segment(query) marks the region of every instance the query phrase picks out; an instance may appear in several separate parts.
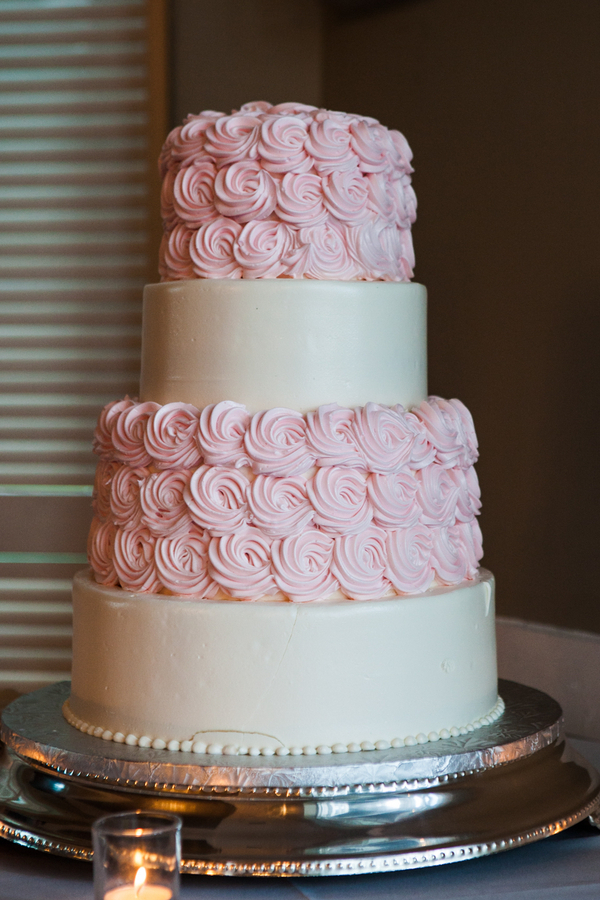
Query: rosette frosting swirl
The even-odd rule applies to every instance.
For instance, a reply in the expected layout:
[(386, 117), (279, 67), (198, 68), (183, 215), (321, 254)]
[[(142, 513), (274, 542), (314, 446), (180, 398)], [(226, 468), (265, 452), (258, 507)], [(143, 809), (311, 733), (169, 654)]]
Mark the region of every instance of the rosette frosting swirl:
[(442, 583), (450, 585), (460, 583), (465, 577), (467, 573), (467, 566), (460, 529), (456, 526), (431, 528), (433, 547), (432, 554), (435, 571), (438, 578)]
[(93, 449), (96, 454), (104, 459), (114, 459), (115, 453), (113, 439), (113, 432), (116, 425), (121, 414), (135, 405), (135, 402), (126, 396), (123, 400), (114, 401), (106, 405), (101, 412), (94, 432), (93, 443)]
[(118, 582), (118, 575), (114, 563), (114, 545), (117, 528), (112, 522), (100, 522), (95, 518), (92, 522), (88, 540), (88, 558), (93, 571), (96, 582), (109, 586), (115, 586)]
[(208, 572), (208, 548), (211, 538), (203, 532), (192, 526), (190, 530), (180, 535), (159, 538), (156, 543), (156, 568), (163, 586), (175, 594), (188, 595), (211, 599), (218, 591), (218, 585), (213, 581)]
[(141, 521), (154, 534), (158, 536), (164, 535), (174, 536), (188, 531), (192, 523), (191, 517), (184, 500), (184, 491), (190, 480), (192, 470), (167, 470), (152, 474), (142, 482), (140, 492), (140, 503), (142, 511)]
[(321, 177), (310, 173), (297, 173), (289, 172), (278, 185), (277, 215), (284, 221), (297, 226), (307, 226), (319, 224), (325, 220), (328, 215), (323, 200), (323, 181)]
[(197, 115), (188, 115), (183, 125), (173, 130), (167, 138), (166, 144), (170, 146), (172, 160), (180, 163), (185, 166), (194, 162), (203, 151), (206, 141), (206, 132), (212, 123), (224, 117), (224, 113), (206, 110)]
[(103, 521), (107, 519), (111, 512), (110, 503), (110, 497), (112, 481), (116, 472), (121, 468), (120, 463), (113, 460), (107, 460), (101, 459), (98, 464), (96, 469), (93, 493), (92, 503), (95, 514), (99, 520)]
[[(167, 232), (179, 223), (179, 220), (174, 207), (173, 191), (176, 174), (175, 169), (168, 169), (165, 174), (161, 190), (160, 198), (161, 216), (163, 220), (163, 227)], [(159, 260), (159, 270), (163, 271), (168, 268), (162, 265), (163, 261), (161, 254)]]
[(112, 435), (112, 439), (115, 451), (115, 458), (132, 466), (147, 466), (151, 464), (152, 460), (146, 448), (144, 441), (148, 419), (160, 408), (158, 403), (149, 401), (132, 405), (130, 408), (123, 410), (116, 420)]
[(358, 276), (359, 270), (348, 249), (341, 226), (330, 220), (315, 225), (299, 228), (298, 235), (299, 248), (290, 254), (289, 261), (290, 265), (288, 273), (291, 277), (321, 280), (329, 279), (344, 280), (355, 280)]
[(235, 533), (218, 538), (213, 538), (209, 546), (209, 571), (214, 580), (231, 596), (243, 600), (254, 600), (260, 597), (277, 593), (277, 587), (273, 577), (271, 563), (271, 542), (256, 528), (249, 527)]
[(308, 498), (306, 481), (302, 476), (290, 477), (279, 477), (258, 475), (250, 486), (248, 493), (248, 504), (253, 523), (265, 534), (272, 538), (284, 538), (307, 528), (314, 518), (315, 513)]
[(365, 178), (368, 195), (368, 206), (375, 214), (379, 214), (381, 218), (380, 223), (383, 227), (394, 224), (395, 214), (394, 198), (390, 194), (388, 181), (384, 175), (372, 173)]
[(179, 170), (175, 179), (173, 187), (173, 205), (175, 213), (189, 225), (197, 227), (216, 218), (217, 214), (214, 203), (214, 185), (217, 169), (210, 159), (198, 159), (193, 165)]
[(340, 466), (361, 467), (364, 461), (358, 447), (352, 426), (354, 419), (354, 410), (342, 408), (335, 404), (320, 406), (315, 412), (309, 412), (306, 417), (307, 425), (307, 440), (309, 447), (314, 451), (317, 466), (336, 465)]
[(240, 278), (242, 273), (241, 269), (235, 257), (234, 250), (242, 227), (238, 222), (220, 215), (211, 222), (203, 225), (194, 233), (190, 243), (190, 255), (195, 275), (202, 278)]
[(304, 172), (312, 166), (312, 162), (306, 151), (305, 146), (307, 135), (307, 126), (303, 118), (291, 115), (274, 116), (270, 115), (264, 118), (260, 127), (260, 136), (257, 148), (257, 152), (262, 162), (263, 167), (272, 173), (278, 174)]
[(246, 160), (237, 162), (220, 170), (215, 180), (215, 207), (222, 216), (228, 216), (239, 223), (243, 223), (267, 218), (275, 208), (277, 195), (275, 182), (269, 173), (261, 167), (258, 162)]
[(141, 486), (150, 474), (149, 469), (144, 467), (132, 468), (123, 464), (114, 474), (111, 482), (110, 507), (113, 521), (124, 530), (136, 528), (141, 524), (142, 511), (140, 496)]
[(450, 469), (445, 470), (454, 483), (457, 489), (456, 512), (456, 520), (459, 522), (470, 522), (479, 512), (481, 506), (480, 499), (479, 485), (474, 467), (467, 469), (463, 469), (455, 467)]
[(436, 459), (436, 452), (435, 448), (429, 441), (427, 429), (422, 420), (412, 411), (406, 412), (401, 405), (397, 405), (392, 408), (402, 416), (407, 426), (414, 436), (409, 465), (413, 469), (419, 469), (429, 465)]
[(365, 476), (360, 470), (332, 466), (320, 468), (313, 479), (308, 484), (308, 491), (312, 505), (315, 511), (315, 522), (321, 530), (331, 534), (349, 534), (363, 531), (369, 524), (373, 515), (373, 511), (368, 501)]
[(424, 592), (430, 587), (435, 574), (432, 556), (433, 543), (431, 530), (422, 524), (417, 524), (410, 527), (390, 531), (387, 536), (387, 567), (386, 574), (393, 586), (401, 593), (409, 593)]
[(376, 473), (387, 474), (397, 472), (410, 461), (414, 440), (414, 434), (408, 426), (403, 415), (398, 412), (398, 408), (392, 409), (368, 402), (364, 407), (356, 410), (353, 425), (353, 430), (357, 444), (369, 470)]
[(217, 118), (206, 130), (205, 152), (216, 160), (221, 166), (250, 158), (256, 159), (258, 135), (261, 121), (257, 116), (245, 114), (251, 110), (246, 109), (239, 113)]
[(374, 473), (370, 475), (367, 481), (367, 490), (370, 501), (373, 507), (373, 515), (375, 524), (388, 528), (409, 528), (419, 520), (422, 510), (417, 501), (418, 481), (410, 470), (406, 469), (396, 473), (385, 475)]
[(459, 488), (456, 482), (444, 468), (438, 464), (433, 464), (415, 473), (418, 486), (417, 497), (422, 510), (421, 517), (422, 524), (441, 526), (454, 524), (456, 517), (456, 511)]
[(233, 533), (248, 521), (248, 508), (247, 497), (249, 480), (241, 471), (231, 468), (205, 465), (195, 471), (189, 483), (184, 490), (184, 499), (193, 521), (202, 528), (206, 529), (211, 536), (219, 536)]
[(471, 506), (475, 515), (479, 515), (481, 508), (481, 492), (477, 473), (473, 465), (464, 471), (465, 478)]
[(455, 527), (459, 536), (463, 551), (466, 569), (466, 577), (472, 579), (476, 577), (479, 561), (481, 557), (480, 531), (477, 521), (471, 522), (458, 522)]
[(294, 246), (294, 237), (288, 226), (284, 222), (268, 221), (253, 221), (245, 225), (234, 248), (234, 254), (243, 271), (243, 277), (252, 279), (261, 278), (276, 278), (286, 270), (282, 261)]
[(114, 551), (113, 562), (122, 588), (133, 591), (155, 593), (161, 589), (161, 583), (157, 574), (155, 559), (155, 550), (156, 538), (146, 527), (140, 526), (127, 530), (117, 528), (114, 543)]
[(328, 536), (316, 530), (310, 530), (272, 543), (272, 560), (274, 576), (277, 587), (293, 601), (300, 602), (324, 598), (338, 589), (338, 583), (331, 570), (334, 540)]
[(298, 411), (282, 408), (275, 408), (255, 414), (252, 418), (245, 436), (245, 447), (249, 457), (253, 471), (257, 474), (268, 474), (286, 476), (300, 474), (308, 470), (314, 464), (314, 456), (306, 442), (306, 423), (304, 418)]
[(351, 119), (343, 114), (329, 113), (319, 110), (310, 126), (310, 132), (306, 142), (306, 147), (313, 160), (316, 171), (321, 175), (326, 175), (336, 171), (343, 171), (358, 167), (358, 159), (350, 145), (350, 125)]
[(344, 226), (344, 233), (349, 252), (359, 269), (369, 273), (371, 281), (382, 278), (384, 273), (390, 268), (392, 256), (386, 251), (384, 230), (385, 226), (380, 222), (367, 221), (359, 226)]
[[(417, 207), (411, 184), (410, 150), (401, 133), (390, 131), (373, 119), (292, 103), (274, 105), (255, 101), (228, 115), (209, 110), (188, 118), (168, 135), (159, 160), (163, 183), (161, 203), (165, 236), (161, 246), (159, 270), (164, 281), (193, 277), (212, 278), (300, 278), (408, 281), (414, 264), (410, 231)], [(272, 228), (240, 233), (239, 226), (268, 220)]]
[(341, 589), (350, 599), (359, 600), (378, 599), (387, 593), (391, 586), (386, 574), (387, 565), (386, 532), (374, 525), (358, 534), (346, 535), (336, 538), (335, 543), (331, 571), (338, 579)]
[(233, 466), (238, 467), (248, 465), (249, 461), (244, 446), (244, 437), (250, 421), (250, 416), (246, 409), (243, 405), (229, 401), (222, 402), (205, 407), (200, 415), (197, 439), (200, 450), (207, 465), (222, 466)]
[(190, 253), (190, 243), (193, 233), (186, 223), (177, 223), (172, 231), (163, 233), (160, 252), (159, 269), (162, 280), (186, 280), (193, 278), (193, 268)]
[(376, 131), (375, 127), (363, 120), (350, 123), (351, 145), (359, 159), (359, 167), (363, 172), (372, 173), (380, 173), (386, 170), (389, 148), (384, 142), (387, 137), (387, 130), (384, 130), (385, 134)]
[(188, 468), (198, 465), (201, 461), (196, 441), (196, 434), (198, 429), (199, 413), (196, 407), (189, 404), (173, 402), (158, 408), (148, 420), (146, 432), (144, 438), (146, 449), (158, 469), (184, 467)]
[(358, 170), (349, 170), (347, 171), (337, 171), (323, 179), (323, 185), (324, 203), (334, 217), (345, 223), (355, 225), (365, 221), (369, 215), (367, 204), (369, 197), (369, 186), (367, 181)]
[(435, 449), (437, 459), (441, 465), (449, 467), (457, 465), (467, 469), (477, 461), (477, 440), (470, 413), (459, 400), (446, 400), (433, 396), (422, 402), (418, 408), (413, 411), (414, 415), (422, 421), (426, 428), (429, 442)]
[(471, 533), (476, 560), (479, 562), (483, 556), (483, 540), (481, 530), (478, 521), (475, 519), (469, 522)]

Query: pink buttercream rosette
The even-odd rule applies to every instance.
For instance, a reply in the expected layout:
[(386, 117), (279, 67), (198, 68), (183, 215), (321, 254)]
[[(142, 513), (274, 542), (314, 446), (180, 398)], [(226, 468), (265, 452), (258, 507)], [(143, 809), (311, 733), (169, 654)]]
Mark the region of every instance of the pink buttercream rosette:
[(94, 517), (87, 550), (97, 582), (133, 590), (199, 597), (223, 596), (251, 601), (274, 594), (298, 602), (321, 600), (339, 590), (351, 599), (368, 600), (389, 594), (413, 594), (475, 578), (482, 554), (481, 533), (476, 519), (481, 507), (479, 483), (473, 465), (478, 449), (471, 416), (460, 401), (430, 397), (411, 411), (371, 403), (353, 410), (330, 404), (304, 415), (289, 409), (269, 409), (251, 416), (242, 405), (228, 400), (199, 409), (189, 404), (124, 401), (109, 404), (100, 415), (95, 450), (100, 455), (93, 496)]
[(157, 573), (164, 588), (176, 595), (193, 596), (208, 599), (214, 597), (219, 589), (208, 573), (208, 547), (211, 539), (209, 535), (192, 525), (189, 531), (178, 535), (161, 537), (157, 540), (155, 551)]
[(359, 280), (410, 281), (414, 262), (410, 227), (416, 218), (416, 200), (411, 184), (411, 151), (402, 135), (381, 125), (375, 119), (291, 103), (274, 106), (265, 102), (249, 103), (229, 115), (211, 110), (188, 116), (183, 125), (171, 131), (161, 152), (160, 168), (163, 179), (161, 203), (165, 236), (161, 246), (159, 268), (163, 282), (191, 278), (297, 278)]

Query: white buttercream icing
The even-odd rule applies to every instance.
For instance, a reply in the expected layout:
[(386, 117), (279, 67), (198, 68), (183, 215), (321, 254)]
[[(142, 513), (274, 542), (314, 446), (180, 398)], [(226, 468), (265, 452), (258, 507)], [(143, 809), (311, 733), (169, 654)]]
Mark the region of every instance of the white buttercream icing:
[(426, 734), (420, 733), (416, 736), (409, 735), (403, 738), (395, 737), (390, 740), (365, 741), (344, 743), (334, 741), (331, 746), (327, 745), (296, 747), (279, 746), (275, 750), (271, 747), (250, 747), (233, 744), (224, 745), (199, 741), (182, 741), (144, 736), (129, 735), (125, 738), (121, 732), (114, 733), (108, 729), (104, 730), (101, 726), (92, 726), (72, 713), (68, 700), (63, 704), (62, 712), (67, 722), (81, 732), (91, 734), (104, 740), (136, 746), (161, 750), (167, 749), (171, 752), (191, 752), (198, 755), (207, 754), (215, 756), (266, 756), (309, 756), (379, 751), (413, 746), (465, 735), (496, 722), (505, 712), (504, 700), (499, 696), (496, 702), (487, 715), (461, 726), (453, 726)]
[[(256, 752), (326, 747), (377, 744), (412, 737), (415, 742), (474, 724), (487, 716), (497, 700), (494, 636), (493, 581), (484, 571), (472, 582), (409, 596), (360, 601), (234, 603), (216, 598), (193, 603), (183, 594), (167, 597), (97, 585), (87, 572), (76, 575), (74, 595), (74, 655), (70, 705), (72, 713), (93, 730), (165, 742), (178, 741), (181, 749), (198, 744), (197, 753), (216, 747), (256, 748)], [(298, 578), (299, 600), (310, 598), (311, 580), (318, 582), (331, 538), (313, 530), (319, 541), (310, 544), (309, 533), (286, 539), (290, 545), (281, 554), (280, 577)], [(341, 540), (367, 539), (362, 546), (371, 557), (366, 572), (355, 574), (362, 590), (381, 582), (380, 542), (367, 532)], [(208, 554), (219, 544), (236, 537), (212, 538)], [(260, 557), (260, 548), (245, 547)], [(239, 576), (249, 575), (245, 563)]]
[[(243, 404), (251, 415), (266, 409), (289, 408), (306, 414), (336, 401), (342, 407), (353, 409), (375, 399), (382, 405), (402, 404), (407, 410), (419, 405), (426, 396), (426, 291), (420, 284), (371, 283), (263, 278), (250, 280), (197, 278), (146, 286), (144, 304), (140, 399), (162, 403), (187, 402), (201, 409), (230, 399)], [(220, 250), (224, 264), (240, 267), (227, 240)], [(418, 422), (407, 423), (415, 432)]]

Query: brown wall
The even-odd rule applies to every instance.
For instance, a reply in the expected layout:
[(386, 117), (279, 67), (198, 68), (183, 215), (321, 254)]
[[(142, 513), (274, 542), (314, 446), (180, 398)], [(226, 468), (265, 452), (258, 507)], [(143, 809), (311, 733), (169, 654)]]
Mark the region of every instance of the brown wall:
[(597, 423), (600, 418), (596, 347), (599, 338), (600, 76), (600, 3), (592, 0), (498, 0), (407, 0), (355, 17), (329, 16), (323, 25), (316, 0), (174, 0), (174, 119), (207, 106), (228, 109), (249, 99), (299, 100), (372, 115), (405, 132), (414, 150), (419, 217), (415, 230), (417, 278), (430, 289), (430, 391), (463, 399), (474, 413), (482, 452), (479, 470), (484, 502), (485, 563), (498, 575), (498, 610), (505, 615), (600, 631), (600, 602), (596, 560), (599, 541)]
[(597, 347), (600, 334), (600, 3), (590, 0), (432, 0), (412, 0), (365, 16), (330, 20), (325, 38), (324, 105), (369, 114), (404, 132), (413, 148), (419, 219), (415, 228), (416, 277), (430, 289), (430, 391), (463, 399), (472, 410), (480, 438), (481, 458), (478, 469), (483, 490), (485, 562), (498, 576), (498, 607), (501, 614), (600, 631), (598, 437), (600, 414)]
[(274, 104), (293, 99), (317, 105), (321, 102), (323, 48), (322, 12), (318, 0), (175, 0), (171, 3), (172, 57), (172, 126), (179, 124), (187, 114), (210, 108), (227, 112), (251, 100), (266, 100)]

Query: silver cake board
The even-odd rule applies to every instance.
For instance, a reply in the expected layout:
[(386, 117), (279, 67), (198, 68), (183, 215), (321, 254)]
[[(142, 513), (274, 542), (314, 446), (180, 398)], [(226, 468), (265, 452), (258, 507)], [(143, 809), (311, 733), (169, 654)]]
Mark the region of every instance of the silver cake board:
[(561, 707), (543, 692), (502, 680), (498, 687), (507, 711), (493, 724), (461, 737), (398, 749), (308, 757), (222, 757), (153, 750), (106, 742), (70, 727), (60, 712), (69, 691), (69, 682), (54, 685), (16, 699), (3, 713), (1, 737), (5, 744), (0, 765), (0, 836), (14, 842), (63, 856), (92, 860), (91, 824), (99, 816), (132, 808), (176, 813), (183, 819), (183, 873), (258, 876), (317, 876), (399, 871), (454, 862), (495, 853), (543, 839), (595, 814), (600, 804), (600, 776), (565, 742)]

